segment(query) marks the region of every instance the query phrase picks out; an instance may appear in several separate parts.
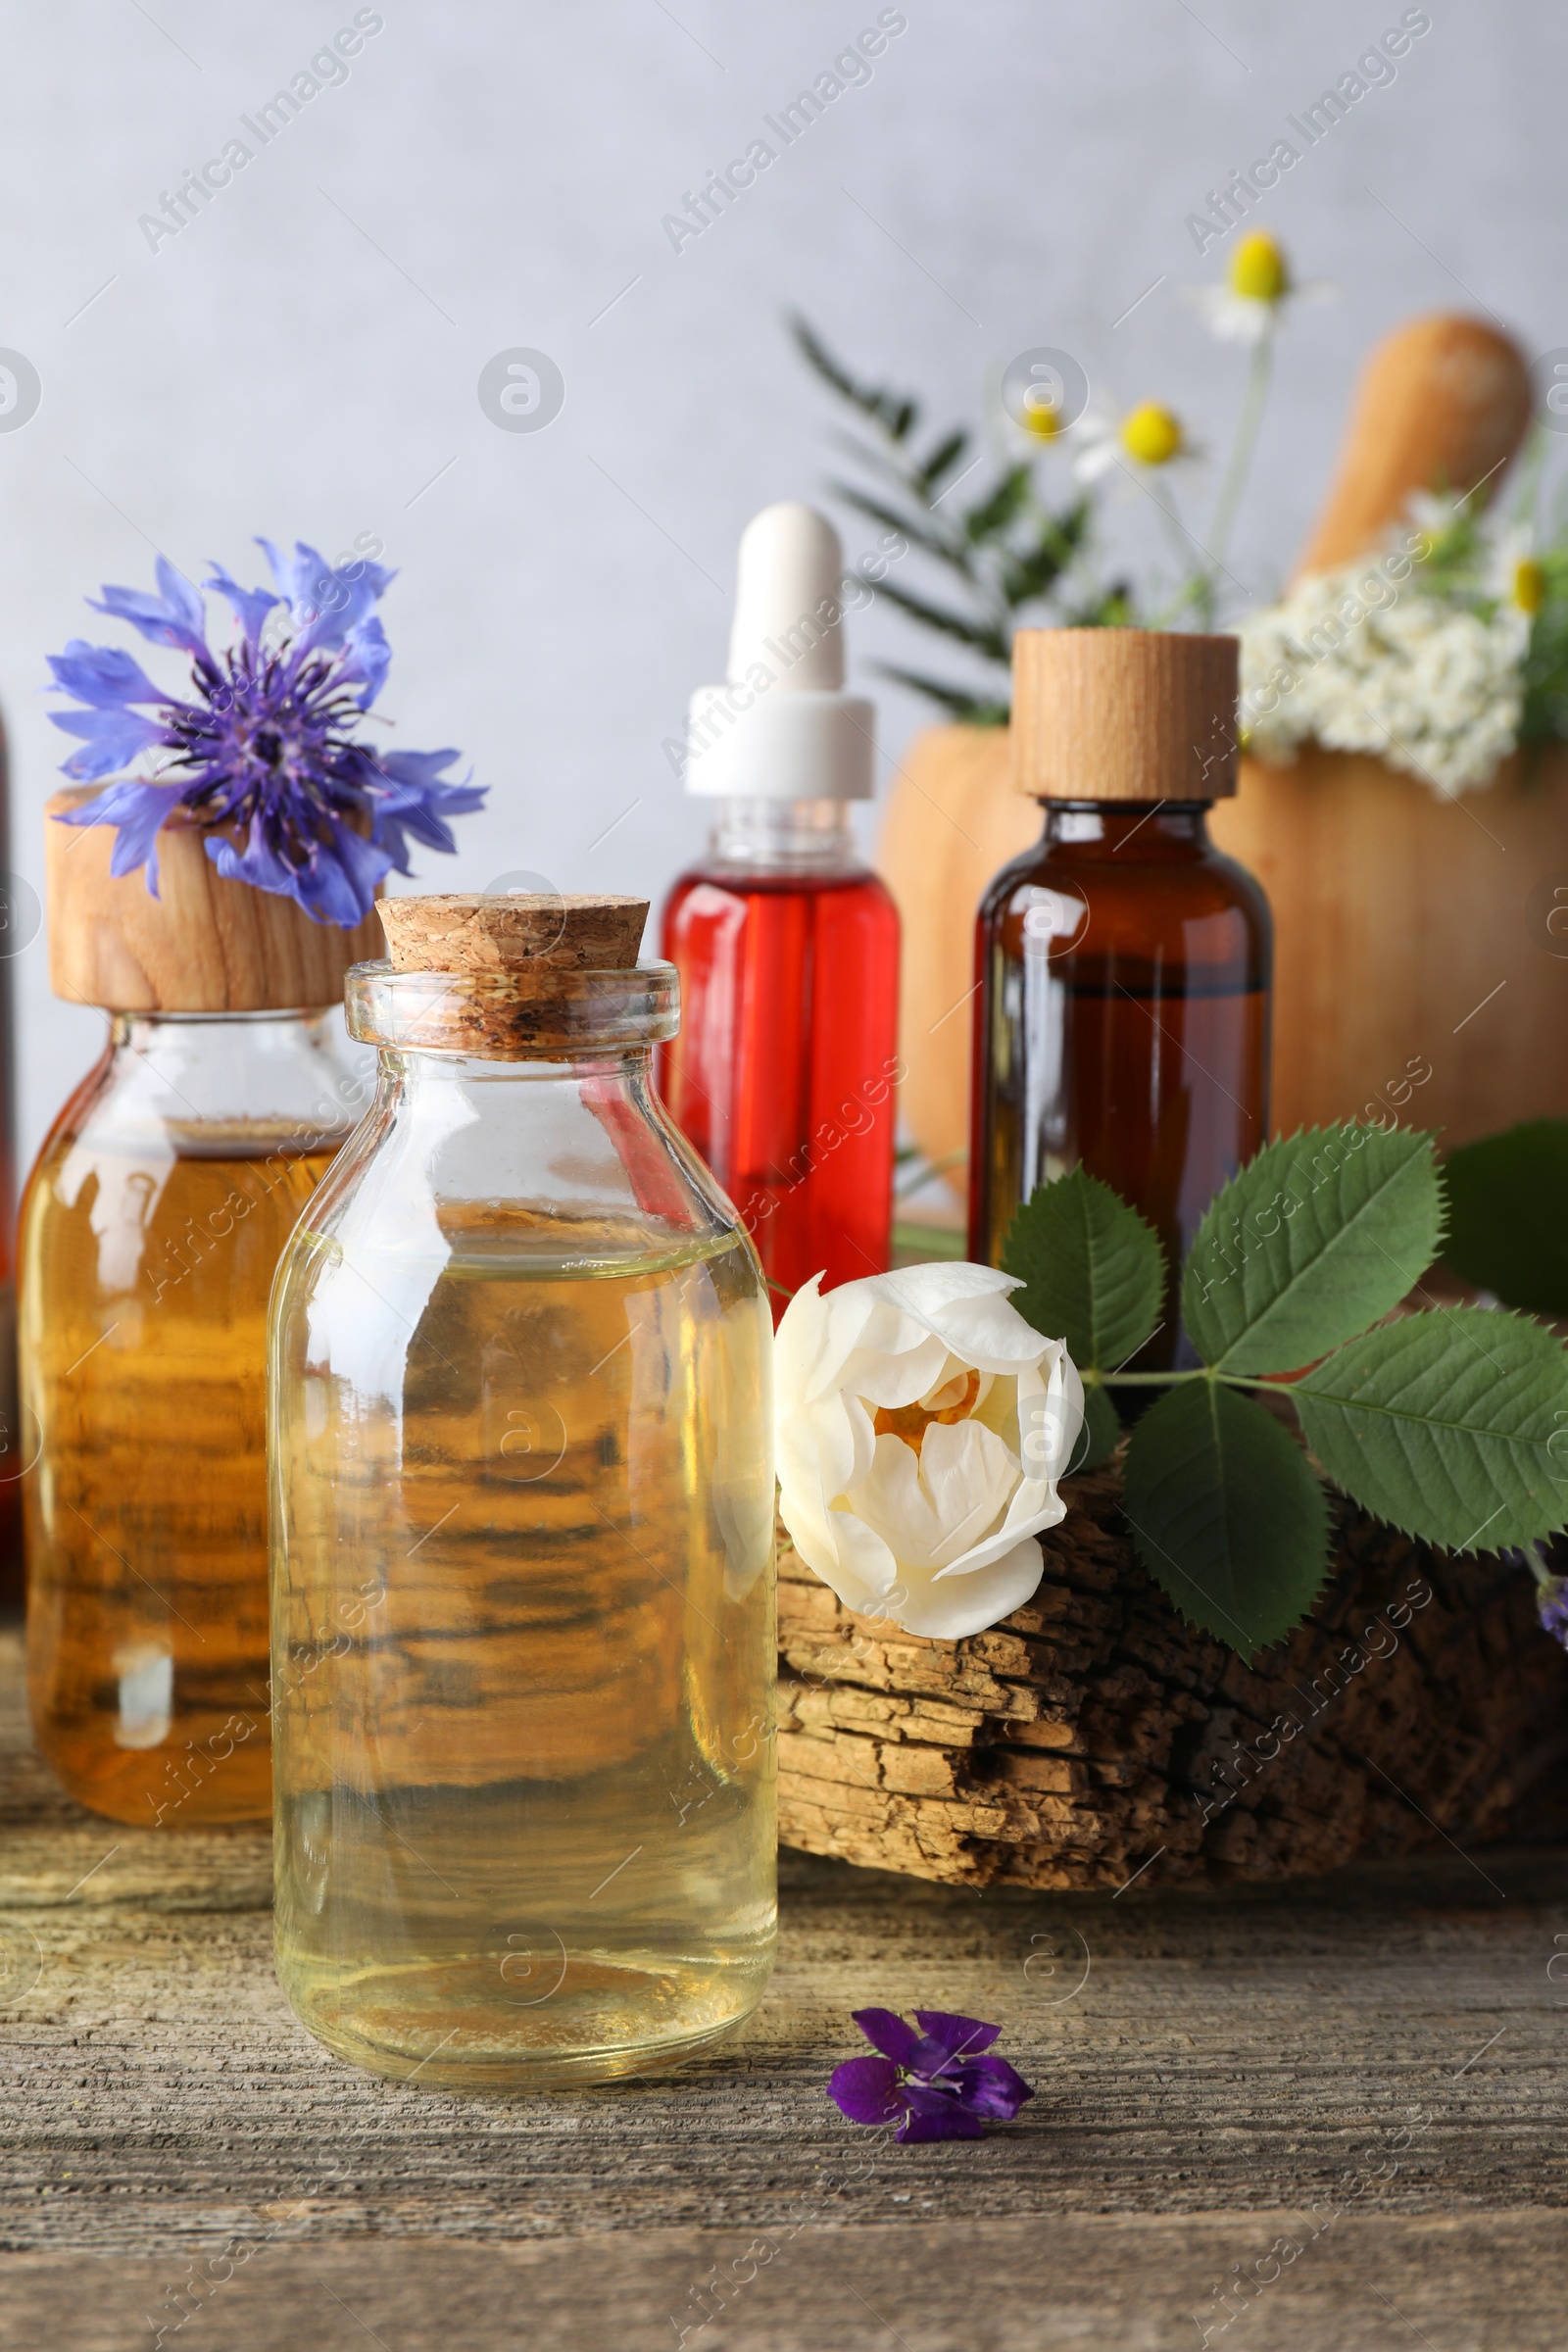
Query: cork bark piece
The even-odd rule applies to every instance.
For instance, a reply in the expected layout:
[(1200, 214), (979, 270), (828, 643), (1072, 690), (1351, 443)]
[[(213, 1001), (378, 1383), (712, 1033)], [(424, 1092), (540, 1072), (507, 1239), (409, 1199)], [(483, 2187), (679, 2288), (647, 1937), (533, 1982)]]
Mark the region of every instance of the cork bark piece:
[(158, 834), (159, 894), (154, 896), (141, 869), (118, 878), (109, 869), (116, 831), (108, 823), (76, 828), (54, 820), (96, 792), (98, 787), (58, 792), (46, 805), (44, 826), (51, 987), (64, 1000), (128, 1012), (225, 1012), (326, 1006), (340, 1000), (348, 968), (382, 952), (381, 927), (373, 911), (351, 932), (316, 922), (294, 901), (220, 877), (205, 851), (210, 829), (173, 820)]
[(1493, 1559), (1449, 1559), (1338, 1502), (1335, 1571), (1310, 1620), (1253, 1665), (1185, 1625), (1138, 1562), (1120, 1513), (1120, 1474), (1113, 1467), (1073, 1480), (1068, 1518), (1044, 1538), (1046, 1576), (1031, 1603), (993, 1629), (959, 1642), (928, 1641), (848, 1612), (784, 1543), (780, 1562), (780, 1838), (787, 1845), (934, 1881), (1077, 1890), (1139, 1884), (1297, 1878), (1335, 1869), (1358, 1853), (1396, 1855), (1560, 1831), (1568, 1817), (1568, 1658), (1538, 1627), (1529, 1573)]
[(556, 973), (634, 968), (650, 906), (644, 899), (613, 895), (518, 894), (506, 896), (440, 894), (386, 901), (381, 913), (394, 971)]

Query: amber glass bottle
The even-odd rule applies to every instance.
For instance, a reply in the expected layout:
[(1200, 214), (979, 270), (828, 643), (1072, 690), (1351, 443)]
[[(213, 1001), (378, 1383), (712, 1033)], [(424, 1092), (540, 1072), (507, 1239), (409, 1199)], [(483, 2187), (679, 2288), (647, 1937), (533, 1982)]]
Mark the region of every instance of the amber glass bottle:
[(1011, 1216), (1036, 1187), (1080, 1164), (1131, 1201), (1158, 1230), (1173, 1271), (1162, 1326), (1138, 1360), (1146, 1369), (1191, 1362), (1179, 1320), (1174, 1274), (1214, 1192), (1267, 1138), (1271, 923), (1260, 886), (1208, 841), (1206, 805), (1235, 790), (1235, 639), (1089, 629), (1021, 632), (1015, 645), (1014, 776), (1045, 808), (1043, 841), (1001, 871), (983, 899), (977, 921), (969, 1250), (977, 1261), (999, 1264)]
[(348, 1074), (335, 1049), (343, 1024), (338, 1012), (116, 1017), (107, 1053), (61, 1113), (28, 1185), (23, 1224), (24, 1365), (28, 1425), (42, 1431), (44, 1477), (26, 1479), (30, 1550), (29, 1676), (39, 1747), (71, 1793), (99, 1812), (145, 1828), (265, 1818), (270, 1807), (265, 1395), (266, 1304), (281, 1247), (353, 1120), (337, 1090)]
[(104, 1005), (113, 1014), (107, 1051), (62, 1110), (26, 1185), (20, 1237), (23, 1424), (37, 1453), (24, 1484), (26, 1526), (29, 1698), (37, 1747), (74, 1797), (117, 1821), (170, 1831), (266, 1817), (270, 1807), (265, 1379), (267, 1303), (278, 1256), (298, 1214), (369, 1098), (352, 1061), (340, 1009), (319, 1009), (379, 926), (349, 934), (313, 923), (294, 905), (211, 876), (199, 834), (164, 833), (160, 900), (138, 874), (111, 876), (109, 828), (48, 830), (51, 977), (57, 994)]

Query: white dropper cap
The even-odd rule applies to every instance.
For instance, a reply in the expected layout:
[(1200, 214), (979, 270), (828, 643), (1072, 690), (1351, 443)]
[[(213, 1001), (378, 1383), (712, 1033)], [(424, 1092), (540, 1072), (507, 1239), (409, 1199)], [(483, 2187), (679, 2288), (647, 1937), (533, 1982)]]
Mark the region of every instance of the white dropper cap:
[(699, 687), (690, 703), (686, 789), (699, 796), (778, 800), (861, 800), (873, 797), (874, 708), (869, 700), (844, 693), (843, 549), (831, 521), (800, 502), (780, 502), (759, 513), (743, 533), (739, 554), (737, 596), (725, 685)]

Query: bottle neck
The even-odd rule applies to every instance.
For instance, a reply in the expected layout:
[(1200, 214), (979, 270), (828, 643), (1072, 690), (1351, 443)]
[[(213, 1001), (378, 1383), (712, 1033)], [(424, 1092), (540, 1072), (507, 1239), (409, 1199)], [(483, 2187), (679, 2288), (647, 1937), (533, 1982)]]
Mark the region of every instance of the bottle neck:
[(836, 800), (776, 800), (746, 798), (720, 801), (709, 841), (711, 861), (728, 869), (778, 874), (841, 874), (858, 870), (863, 862), (849, 820), (849, 804)]
[(425, 1096), (437, 1101), (460, 1092), (481, 1106), (494, 1103), (507, 1116), (513, 1103), (521, 1105), (519, 1116), (532, 1116), (525, 1102), (555, 1094), (568, 1096), (586, 1084), (595, 1092), (645, 1089), (652, 1084), (653, 1058), (651, 1047), (642, 1046), (586, 1053), (570, 1059), (551, 1060), (533, 1057), (513, 1059), (382, 1046), (376, 1054), (379, 1079), (409, 1099)]
[(302, 1137), (341, 1140), (363, 1115), (370, 1097), (368, 1057), (351, 1048), (338, 1006), (321, 1009), (194, 1013), (115, 1012), (111, 1016), (107, 1083), (122, 1113), (153, 1116), (183, 1128), (212, 1124), (225, 1131), (251, 1123), (282, 1124)]
[(111, 1045), (139, 1053), (161, 1053), (173, 1058), (222, 1051), (292, 1052), (300, 1042), (335, 1025), (337, 1006), (321, 1008), (291, 1008), (282, 1010), (179, 1012), (110, 1011)]
[(1139, 860), (1180, 861), (1210, 853), (1212, 848), (1207, 828), (1208, 803), (1068, 802), (1053, 799), (1041, 801), (1045, 820), (1043, 846), (1054, 851), (1082, 855), (1087, 858), (1113, 858), (1132, 850)]

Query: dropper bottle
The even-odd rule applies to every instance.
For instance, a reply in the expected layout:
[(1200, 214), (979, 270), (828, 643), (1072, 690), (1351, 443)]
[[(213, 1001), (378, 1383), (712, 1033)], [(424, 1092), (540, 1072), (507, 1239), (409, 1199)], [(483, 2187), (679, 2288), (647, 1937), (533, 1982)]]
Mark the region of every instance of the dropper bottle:
[(896, 1112), (899, 919), (888, 891), (861, 861), (849, 821), (850, 804), (873, 797), (873, 705), (845, 693), (843, 549), (829, 520), (807, 505), (788, 501), (763, 510), (743, 534), (726, 684), (699, 688), (690, 707), (686, 790), (714, 804), (708, 857), (678, 879), (663, 914), (662, 953), (680, 971), (682, 1030), (663, 1057), (660, 1082), (668, 1110), (736, 1204), (773, 1287), (774, 1312), (811, 1275), (823, 1273), (825, 1289), (889, 1267)]

